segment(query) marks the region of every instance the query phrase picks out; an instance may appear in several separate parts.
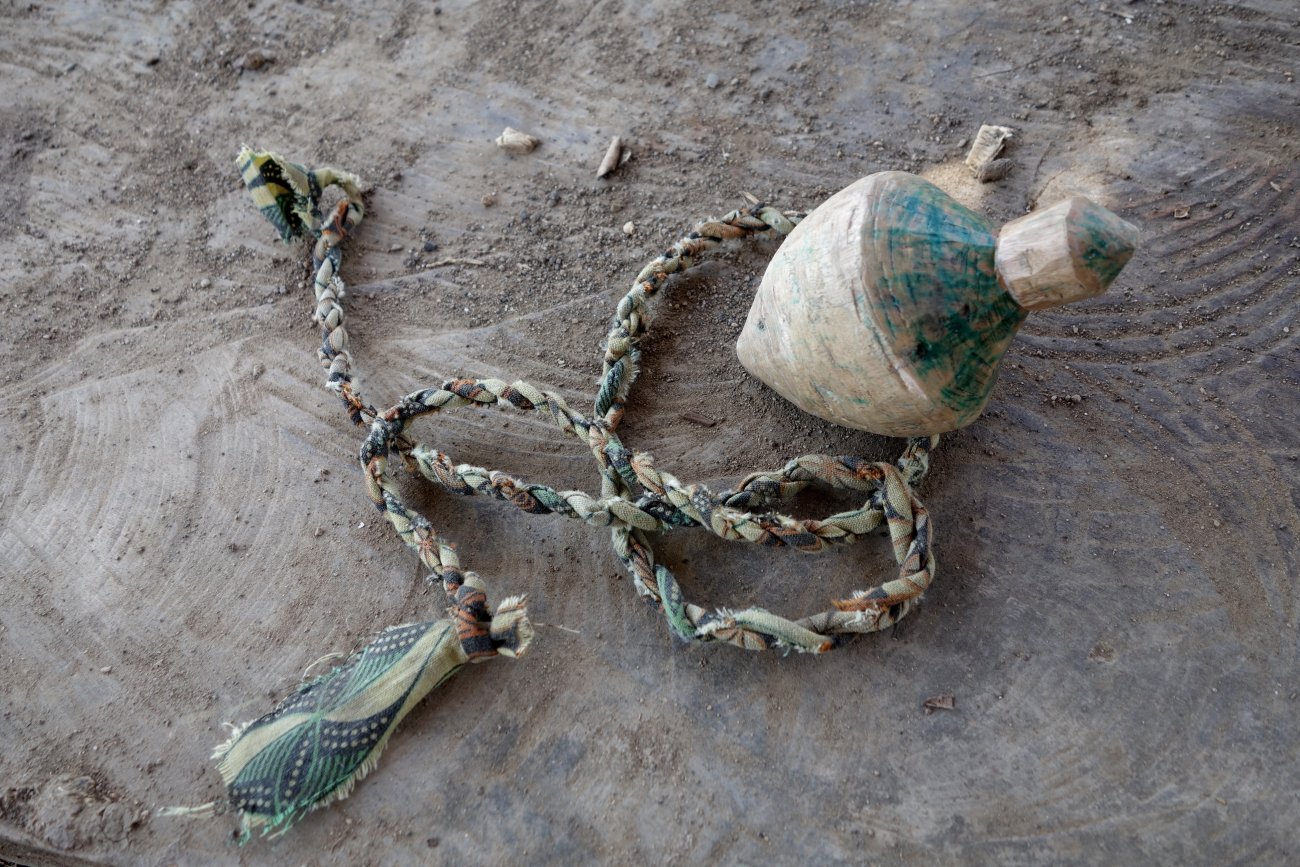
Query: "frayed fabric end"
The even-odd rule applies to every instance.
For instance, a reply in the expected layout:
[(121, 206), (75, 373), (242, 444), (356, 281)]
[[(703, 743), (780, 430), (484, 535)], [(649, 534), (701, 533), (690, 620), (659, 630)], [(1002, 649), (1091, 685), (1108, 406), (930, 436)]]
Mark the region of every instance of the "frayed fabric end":
[[(256, 835), (275, 838), (308, 813), (347, 797), (359, 781), (375, 769), (394, 730), (419, 701), (470, 661), (453, 621), (445, 619), (388, 628), (334, 669), (305, 681), (266, 715), (241, 725), (229, 725), (231, 736), (215, 748), (213, 756), (228, 792), (225, 800), (195, 807), (168, 808), (162, 815), (209, 815), (220, 812), (238, 812), (243, 842)], [(526, 651), (534, 635), (523, 596), (504, 599), (490, 623), (490, 634), (499, 655), (516, 656)]]
[(230, 809), (240, 813), (245, 840), (256, 830), (269, 837), (282, 832), (307, 813), (346, 797), (358, 781), (375, 768), (393, 730), (424, 696), (458, 670), (467, 661), (451, 621), (443, 620), (389, 627), (343, 664), (302, 684), (269, 713), (249, 723), (233, 727), (231, 737), (213, 752), (226, 789)]

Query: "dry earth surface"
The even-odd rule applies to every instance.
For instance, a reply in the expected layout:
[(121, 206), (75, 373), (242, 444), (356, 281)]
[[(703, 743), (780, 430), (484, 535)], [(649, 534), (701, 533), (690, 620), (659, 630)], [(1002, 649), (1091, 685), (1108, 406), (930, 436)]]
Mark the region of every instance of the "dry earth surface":
[[(0, 2), (0, 371), (0, 409), (14, 434), (0, 469), (0, 855), (22, 864), (795, 863), (1294, 863), (1300, 856), (1297, 588), (1300, 106), (1296, 82), (1300, 9), (1293, 0), (1088, 2), (465, 2), (251, 3)], [(284, 248), (246, 200), (232, 161), (241, 141), (363, 175), (371, 213), (345, 253), (351, 331), (363, 392), (378, 403), (460, 374), (525, 379), (589, 402), (607, 316), (638, 268), (697, 218), (737, 206), (741, 190), (801, 210), (873, 170), (917, 171), (1000, 222), (1077, 192), (1102, 202), (1142, 228), (1145, 246), (1107, 296), (1032, 317), (1011, 349), (988, 413), (941, 444), (922, 492), (934, 517), (940, 571), (924, 607), (898, 634), (870, 636), (822, 659), (677, 645), (628, 585), (601, 531), (408, 487), (496, 593), (528, 592), (540, 632), (530, 655), (466, 671), (409, 717), (374, 774), (346, 802), (310, 816), (281, 840), (233, 846), (231, 818), (161, 819), (154, 807), (208, 801), (222, 792), (208, 755), (227, 723), (263, 714), (322, 653), (352, 649), (384, 625), (436, 616), (443, 602), (366, 500), (354, 458), (360, 438), (321, 383), (301, 248)], [(807, 451), (892, 456), (899, 444), (805, 418), (743, 372), (732, 350), (767, 251), (718, 256), (662, 299), (623, 438), (681, 477), (721, 486)], [(892, 573), (885, 539), (815, 557), (752, 549), (685, 532), (659, 546), (696, 599), (804, 613)], [(596, 484), (584, 449), (537, 418), (460, 410), (419, 428), (458, 459), (573, 488)], [(1016, 128), (1010, 177), (981, 186), (961, 166), (964, 144), (985, 121)], [(513, 158), (490, 143), (507, 124), (541, 137), (538, 151)], [(606, 181), (594, 171), (611, 134), (624, 135), (634, 157)], [(956, 709), (924, 713), (923, 700), (947, 693)], [(703, 429), (683, 412), (721, 420)]]

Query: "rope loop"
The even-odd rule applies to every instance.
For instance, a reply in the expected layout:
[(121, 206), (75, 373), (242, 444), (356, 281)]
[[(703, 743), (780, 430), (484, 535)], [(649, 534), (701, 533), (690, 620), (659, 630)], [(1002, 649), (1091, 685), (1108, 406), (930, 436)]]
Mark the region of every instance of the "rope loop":
[[(856, 456), (804, 455), (775, 470), (750, 474), (735, 490), (715, 493), (702, 484), (686, 484), (656, 465), (652, 456), (627, 447), (617, 434), (638, 369), (639, 343), (650, 323), (648, 304), (673, 275), (690, 269), (700, 257), (725, 242), (789, 234), (803, 216), (759, 203), (701, 223), (643, 268), (619, 302), (603, 347), (601, 374), (590, 419), (569, 407), (562, 397), (528, 382), (462, 378), (413, 392), (383, 411), (364, 402), (353, 385), (349, 341), (344, 323), (341, 245), (365, 216), (358, 178), (330, 168), (311, 170), (276, 155), (242, 149), (237, 162), (254, 201), (286, 242), (303, 235), (313, 238), (313, 321), (320, 327), (319, 359), (329, 388), (339, 395), (352, 422), (369, 428), (358, 453), (368, 497), (446, 593), (448, 609), (443, 619), (390, 627), (332, 671), (304, 682), (269, 713), (238, 728), (214, 755), (228, 791), (224, 806), (239, 811), (246, 839), (253, 827), (278, 835), (306, 812), (343, 797), (373, 766), (394, 728), (424, 696), (465, 664), (524, 654), (534, 634), (523, 597), (507, 597), (492, 612), (484, 579), (463, 567), (455, 547), (401, 497), (391, 464), (395, 456), (408, 469), (457, 494), (491, 496), (531, 514), (558, 514), (609, 530), (613, 549), (642, 597), (661, 612), (672, 635), (685, 642), (721, 642), (749, 650), (777, 649), (821, 653), (838, 646), (854, 634), (887, 629), (915, 608), (934, 576), (929, 515), (913, 489), (926, 474), (937, 437), (912, 439), (896, 463), (871, 462)], [(656, 561), (651, 536), (687, 527), (703, 528), (724, 539), (809, 552), (858, 541), (884, 526), (899, 568), (897, 578), (833, 601), (830, 609), (792, 620), (759, 607), (707, 609), (688, 600), (669, 567)], [(445, 453), (407, 436), (408, 425), (421, 416), (470, 405), (500, 405), (537, 414), (588, 445), (601, 478), (600, 496), (529, 482), (497, 470), (456, 463)], [(851, 492), (863, 498), (861, 507), (821, 518), (795, 519), (773, 509), (811, 484)], [(321, 192), (337, 185), (344, 196), (326, 217), (321, 213)], [(219, 808), (216, 803), (169, 812), (196, 815)]]
[[(245, 178), (257, 202), (286, 239), (309, 232), (317, 238), (313, 253), (314, 321), (321, 327), (320, 361), (328, 369), (326, 385), (340, 394), (354, 423), (370, 426), (360, 452), (368, 496), (446, 590), (453, 615), (462, 623), (487, 624), (486, 594), (470, 591), (453, 546), (400, 497), (389, 460), (396, 455), (408, 469), (459, 495), (487, 495), (533, 514), (558, 514), (610, 530), (613, 548), (640, 594), (661, 610), (672, 633), (685, 641), (725, 642), (747, 649), (777, 648), (818, 653), (836, 647), (844, 635), (888, 628), (913, 608), (934, 577), (927, 513), (912, 489), (925, 475), (936, 437), (912, 439), (896, 464), (873, 463), (855, 456), (804, 455), (776, 470), (750, 474), (736, 490), (717, 493), (658, 469), (651, 455), (628, 448), (616, 433), (638, 374), (639, 346), (651, 319), (648, 305), (672, 276), (692, 268), (702, 256), (729, 241), (788, 235), (803, 217), (760, 203), (703, 222), (643, 267), (619, 302), (602, 348), (602, 371), (590, 419), (570, 408), (561, 396), (527, 382), (462, 378), (413, 392), (382, 412), (363, 402), (351, 382), (351, 356), (341, 303), (347, 291), (339, 274), (342, 241), (355, 230), (365, 212), (355, 176), (329, 169), (312, 171), (270, 154), (240, 154)], [(834, 601), (833, 608), (794, 621), (759, 608), (709, 610), (688, 600), (670, 569), (655, 560), (650, 535), (687, 527), (703, 528), (724, 539), (812, 552), (859, 540), (884, 525), (900, 568), (897, 579)], [(454, 462), (448, 454), (407, 437), (408, 425), (419, 416), (468, 405), (504, 405), (550, 418), (560, 430), (587, 442), (601, 478), (601, 495), (559, 490), (499, 471)], [(773, 508), (813, 484), (863, 495), (861, 507), (821, 518), (795, 519)], [(341, 185), (346, 196), (324, 220), (319, 209), (320, 192), (331, 185)], [(472, 660), (497, 652), (480, 627), (473, 637)]]

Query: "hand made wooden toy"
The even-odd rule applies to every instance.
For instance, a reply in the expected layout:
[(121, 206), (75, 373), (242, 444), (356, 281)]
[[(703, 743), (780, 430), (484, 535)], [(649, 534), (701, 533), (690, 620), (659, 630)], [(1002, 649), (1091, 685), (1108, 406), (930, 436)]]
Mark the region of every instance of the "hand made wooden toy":
[[(523, 655), (535, 637), (523, 596), (508, 596), (492, 608), (484, 578), (463, 567), (455, 547), (403, 498), (394, 463), (460, 495), (484, 494), (533, 514), (557, 514), (605, 529), (638, 594), (662, 613), (672, 635), (684, 641), (723, 643), (746, 649), (826, 653), (860, 634), (888, 629), (916, 607), (935, 576), (929, 514), (913, 489), (926, 474), (938, 433), (972, 422), (988, 399), (1002, 354), (1028, 311), (1103, 292), (1134, 252), (1135, 229), (1087, 200), (1075, 198), (1011, 222), (998, 235), (987, 222), (920, 178), (899, 172), (871, 175), (831, 198), (808, 217), (760, 204), (705, 221), (644, 267), (619, 301), (602, 350), (601, 372), (590, 416), (573, 410), (560, 395), (526, 382), (462, 378), (414, 391), (382, 411), (365, 402), (354, 388), (342, 303), (341, 246), (365, 215), (359, 180), (345, 171), (306, 168), (274, 154), (243, 149), (237, 162), (254, 201), (286, 241), (313, 236), (313, 319), (321, 328), (320, 360), (351, 421), (369, 429), (358, 459), (368, 497), (447, 594), (446, 616), (390, 627), (340, 665), (302, 683), (267, 714), (236, 727), (214, 754), (226, 797), (197, 808), (168, 808), (171, 815), (224, 811), (239, 813), (243, 832), (281, 833), (307, 812), (344, 797), (374, 765), (396, 726), (428, 693), (469, 663)], [(733, 490), (716, 493), (701, 484), (686, 484), (622, 442), (616, 432), (627, 407), (653, 296), (706, 252), (727, 241), (788, 234), (760, 286), (737, 350), (746, 368), (804, 409), (838, 423), (911, 439), (897, 462), (873, 462), (857, 456), (803, 455), (775, 470), (751, 473)], [(832, 608), (792, 620), (759, 607), (709, 609), (689, 601), (670, 569), (655, 558), (651, 536), (685, 528), (703, 528), (722, 538), (811, 553), (862, 540), (883, 527), (890, 538), (898, 577), (833, 599)], [(408, 428), (414, 420), (465, 405), (535, 411), (589, 446), (601, 481), (600, 495), (561, 490), (464, 463), (414, 439)], [(773, 508), (812, 483), (860, 493), (863, 506), (819, 518), (796, 519)], [(322, 191), (335, 185), (345, 196), (326, 217), (321, 210)]]
[(922, 436), (954, 430), (976, 419), (989, 398), (1003, 353), (1029, 312), (1102, 294), (1135, 252), (1137, 229), (1083, 197), (1074, 197), (1006, 224), (999, 233), (984, 219), (921, 178), (904, 172), (883, 172), (860, 179), (819, 206), (791, 234), (776, 253), (760, 285), (737, 347), (740, 362), (752, 373), (801, 409), (836, 423), (891, 436)]

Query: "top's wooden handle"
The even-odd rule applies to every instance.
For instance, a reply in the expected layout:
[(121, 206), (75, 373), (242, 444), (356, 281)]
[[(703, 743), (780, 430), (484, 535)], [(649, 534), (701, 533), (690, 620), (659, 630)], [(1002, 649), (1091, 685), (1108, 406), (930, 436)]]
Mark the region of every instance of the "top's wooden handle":
[(1076, 196), (1007, 223), (1000, 232), (995, 254), (995, 264), (1000, 283), (1023, 309), (1036, 310), (1073, 302), (1103, 293), (1135, 252), (1139, 230), (1108, 210), (1083, 197)]

